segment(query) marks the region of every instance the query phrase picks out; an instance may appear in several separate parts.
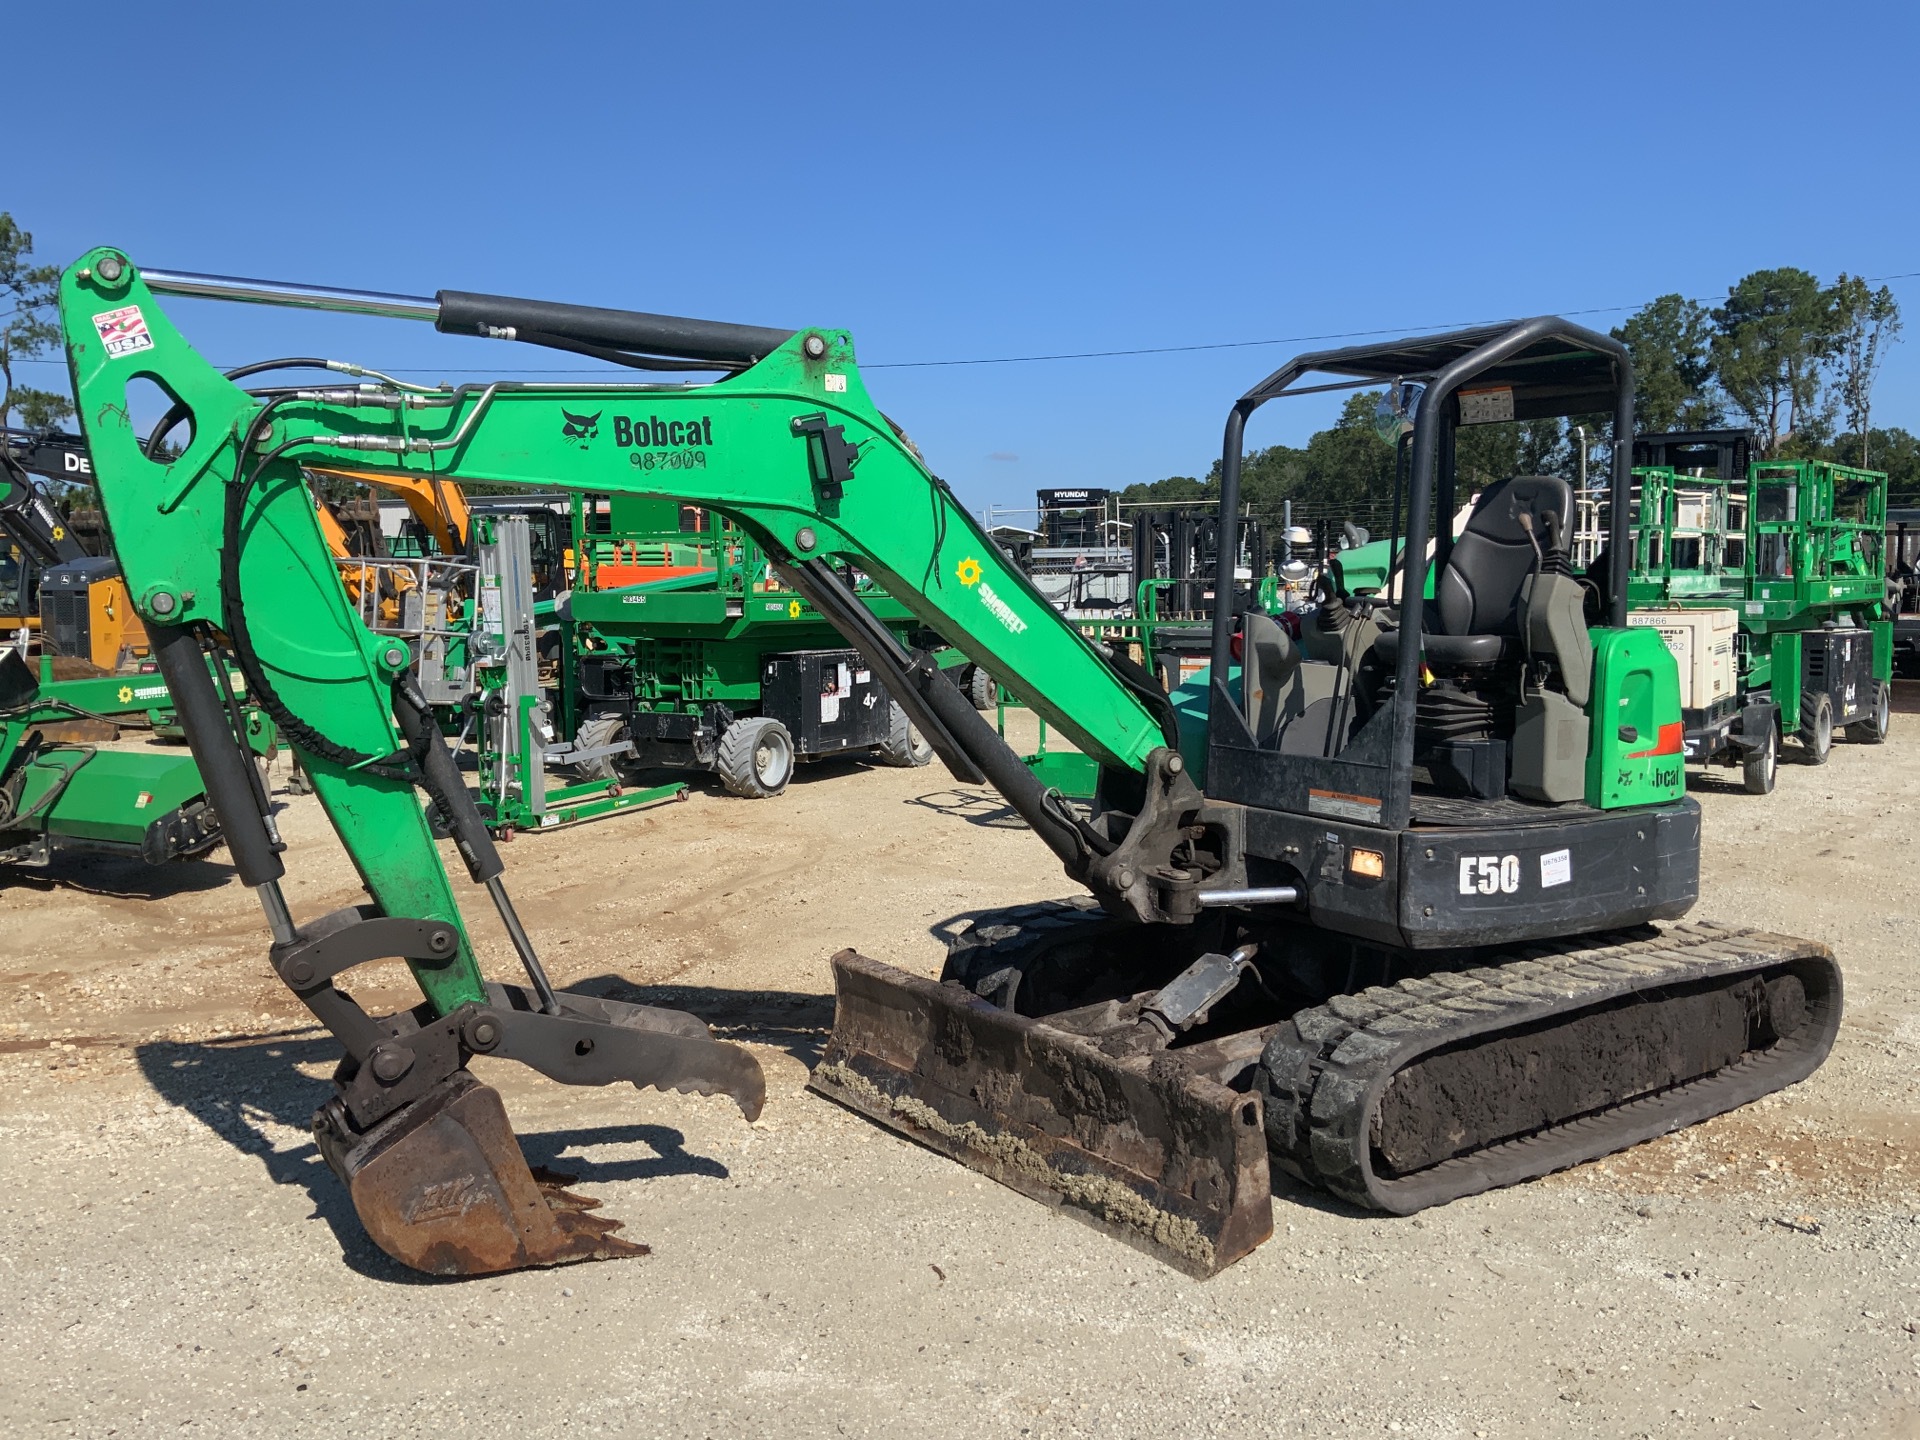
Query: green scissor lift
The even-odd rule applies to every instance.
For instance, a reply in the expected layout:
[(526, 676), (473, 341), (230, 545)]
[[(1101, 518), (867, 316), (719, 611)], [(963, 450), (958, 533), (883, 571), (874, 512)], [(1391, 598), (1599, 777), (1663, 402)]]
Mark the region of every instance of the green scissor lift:
[(1796, 737), (1805, 759), (1824, 764), (1837, 727), (1859, 742), (1878, 743), (1889, 731), (1893, 640), (1886, 576), (1886, 475), (1878, 472), (1813, 460), (1749, 460), (1750, 432), (1720, 431), (1644, 436), (1635, 441), (1636, 502), (1629, 584), (1630, 622), (1660, 629), (1681, 663), (1687, 754), (1696, 763), (1740, 764), (1750, 792), (1770, 792), (1781, 739)]

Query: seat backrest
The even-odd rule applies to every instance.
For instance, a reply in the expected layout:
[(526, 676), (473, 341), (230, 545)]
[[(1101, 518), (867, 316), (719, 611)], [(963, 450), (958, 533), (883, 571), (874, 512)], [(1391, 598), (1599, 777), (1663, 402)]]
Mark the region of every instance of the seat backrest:
[[(1566, 537), (1572, 506), (1571, 488), (1566, 480), (1551, 476), (1513, 477), (1482, 490), (1434, 590), (1440, 634), (1459, 636), (1484, 634), (1511, 635), (1519, 634), (1518, 603), (1524, 584), (1537, 565), (1536, 537), (1543, 550), (1551, 536)], [(1532, 518), (1532, 538), (1519, 518), (1524, 514)]]

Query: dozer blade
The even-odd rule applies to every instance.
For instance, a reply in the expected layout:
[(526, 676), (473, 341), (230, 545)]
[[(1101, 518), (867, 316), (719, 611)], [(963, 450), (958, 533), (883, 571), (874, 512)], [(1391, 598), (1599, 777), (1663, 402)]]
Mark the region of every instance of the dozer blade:
[(1034, 1199), (1049, 1203), (1194, 1276), (1209, 1276), (1248, 1253), (1270, 1235), (1272, 1227), (1268, 1158), (1259, 1097), (1239, 1093), (1161, 1056), (1114, 1057), (1080, 1036), (992, 1006), (957, 986), (937, 984), (844, 950), (832, 958), (837, 998), (835, 1027), (809, 1087)]
[(620, 1222), (585, 1213), (599, 1203), (565, 1191), (562, 1176), (536, 1177), (523, 1156), (497, 1092), (462, 1069), (426, 1095), (396, 1112), (342, 1151), (336, 1147), (323, 1110), (316, 1122), (324, 1155), (347, 1184), (359, 1218), (371, 1238), (387, 1254), (411, 1268), (437, 1275), (465, 1276), (581, 1261), (646, 1255), (649, 1248), (617, 1237)]

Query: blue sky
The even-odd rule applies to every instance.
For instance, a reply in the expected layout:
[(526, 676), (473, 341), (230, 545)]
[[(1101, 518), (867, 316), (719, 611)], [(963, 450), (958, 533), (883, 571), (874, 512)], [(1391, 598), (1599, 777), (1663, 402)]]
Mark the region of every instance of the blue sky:
[[(1712, 299), (1747, 270), (1784, 264), (1877, 277), (1920, 270), (1914, 5), (1654, 5), (987, 5), (271, 6), (33, 5), (9, 21), (9, 112), (0, 199), (52, 260), (112, 242), (146, 265), (413, 293), (482, 290), (772, 325), (832, 324), (853, 331), (873, 394), (971, 504), (1027, 504), (1036, 485), (1115, 485), (1207, 469), (1232, 398), (1307, 343), (1041, 363), (916, 367), (903, 363), (1304, 337), (1634, 305), (1666, 290)], [(462, 379), (576, 363), (529, 347), (450, 339), (416, 325), (177, 301), (172, 313), (217, 364), (306, 351)], [(1880, 378), (1875, 419), (1920, 430), (1920, 278), (1891, 282), (1913, 319)], [(1337, 408), (1338, 398), (1268, 408), (1251, 441), (1302, 440)], [(1622, 310), (1581, 317), (1604, 329)]]

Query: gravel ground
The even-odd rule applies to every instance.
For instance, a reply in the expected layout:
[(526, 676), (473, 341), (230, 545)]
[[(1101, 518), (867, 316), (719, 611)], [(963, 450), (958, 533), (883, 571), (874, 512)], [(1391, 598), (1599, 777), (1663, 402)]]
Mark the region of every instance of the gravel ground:
[[(775, 803), (716, 795), (514, 843), (507, 852), (514, 894), (559, 981), (682, 1005), (756, 1048), (769, 1074), (769, 1105), (751, 1127), (723, 1100), (560, 1088), (513, 1066), (490, 1066), (531, 1158), (569, 1169), (655, 1253), (640, 1261), (441, 1283), (400, 1270), (371, 1247), (305, 1133), (333, 1054), (270, 975), (253, 898), (219, 862), (167, 869), (80, 860), (0, 882), (0, 1305), (0, 1424), (8, 1435), (748, 1434), (895, 1435), (1920, 1436), (1920, 978), (1920, 901), (1907, 862), (1920, 782), (1920, 689), (1903, 687), (1894, 737), (1884, 749), (1839, 745), (1826, 768), (1784, 765), (1770, 801), (1707, 780), (1703, 916), (1825, 939), (1846, 965), (1849, 1013), (1831, 1061), (1807, 1083), (1743, 1111), (1578, 1170), (1404, 1220), (1382, 1220), (1283, 1189), (1272, 1242), (1221, 1276), (1196, 1283), (802, 1091), (832, 1013), (826, 956), (844, 945), (933, 974), (942, 924), (970, 911), (1068, 892), (1054, 862), (993, 798), (929, 771), (813, 770)], [(305, 917), (356, 899), (356, 880), (311, 799), (284, 811), (295, 913)], [(355, 987), (369, 1006), (407, 1001), (397, 966)], [(472, 907), (490, 969), (512, 972), (504, 937)]]

